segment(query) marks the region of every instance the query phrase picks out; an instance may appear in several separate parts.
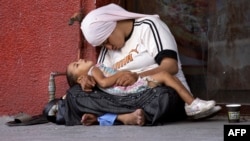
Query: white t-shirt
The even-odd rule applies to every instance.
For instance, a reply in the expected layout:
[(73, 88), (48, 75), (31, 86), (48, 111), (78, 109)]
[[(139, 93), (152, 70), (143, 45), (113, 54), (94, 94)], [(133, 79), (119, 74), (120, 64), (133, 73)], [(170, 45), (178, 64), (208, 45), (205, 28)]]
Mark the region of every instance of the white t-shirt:
[(182, 70), (176, 43), (174, 38), (166, 24), (162, 22), (159, 18), (155, 17), (145, 17), (143, 18), (135, 19), (133, 31), (130, 38), (126, 41), (125, 46), (118, 50), (107, 50), (106, 48), (102, 48), (98, 59), (98, 63), (101, 63), (108, 67), (111, 67), (120, 70), (128, 70), (139, 73), (155, 68), (159, 66), (155, 60), (155, 57), (161, 52), (168, 52), (167, 50), (175, 51), (177, 55), (179, 71), (176, 75), (186, 88), (189, 90), (187, 83)]

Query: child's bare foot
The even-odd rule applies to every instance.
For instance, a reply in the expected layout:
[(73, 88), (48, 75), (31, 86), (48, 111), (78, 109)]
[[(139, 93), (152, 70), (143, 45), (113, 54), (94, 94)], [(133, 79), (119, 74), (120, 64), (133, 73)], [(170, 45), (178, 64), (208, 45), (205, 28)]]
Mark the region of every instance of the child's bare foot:
[(136, 110), (132, 113), (118, 115), (117, 119), (123, 123), (123, 124), (128, 125), (139, 125), (141, 126), (145, 124), (145, 122), (144, 111), (142, 109), (138, 109)]
[(84, 114), (82, 117), (81, 122), (83, 125), (88, 126), (92, 125), (97, 123), (97, 117), (95, 115), (91, 114)]

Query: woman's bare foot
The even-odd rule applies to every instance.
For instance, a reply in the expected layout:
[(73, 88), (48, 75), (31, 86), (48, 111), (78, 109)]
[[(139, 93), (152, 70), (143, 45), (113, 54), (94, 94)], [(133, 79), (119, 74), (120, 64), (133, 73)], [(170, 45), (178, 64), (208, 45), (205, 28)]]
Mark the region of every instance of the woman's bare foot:
[(88, 126), (92, 125), (97, 123), (97, 117), (95, 115), (91, 114), (84, 114), (82, 117), (81, 122), (83, 125)]
[(135, 111), (131, 113), (118, 115), (117, 120), (121, 121), (124, 125), (139, 125), (141, 126), (145, 124), (145, 122), (144, 111), (142, 109), (139, 109), (135, 110)]

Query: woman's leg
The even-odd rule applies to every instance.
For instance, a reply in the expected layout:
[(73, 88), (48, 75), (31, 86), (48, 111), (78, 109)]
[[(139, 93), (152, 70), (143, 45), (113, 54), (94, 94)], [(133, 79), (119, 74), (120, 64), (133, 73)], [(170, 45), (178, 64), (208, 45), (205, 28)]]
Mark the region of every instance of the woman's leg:
[(141, 126), (145, 124), (145, 120), (144, 111), (142, 109), (138, 109), (134, 111), (134, 112), (126, 114), (120, 114), (117, 116), (117, 120), (121, 122), (125, 125), (139, 125)]
[[(125, 125), (139, 125), (141, 126), (145, 124), (145, 120), (144, 113), (142, 109), (138, 109), (133, 112), (131, 113), (122, 114), (118, 114), (116, 120), (124, 124)], [(86, 126), (88, 126), (92, 125), (97, 124), (98, 120), (97, 121), (97, 116), (93, 114), (84, 114), (82, 117), (81, 123)]]
[(97, 116), (93, 114), (84, 114), (82, 117), (81, 122), (83, 125), (88, 126), (97, 124)]

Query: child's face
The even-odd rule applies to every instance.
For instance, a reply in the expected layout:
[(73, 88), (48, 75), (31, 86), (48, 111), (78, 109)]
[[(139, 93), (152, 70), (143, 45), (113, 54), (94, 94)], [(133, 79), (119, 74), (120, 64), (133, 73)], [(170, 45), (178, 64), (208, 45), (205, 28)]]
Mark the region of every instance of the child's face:
[(82, 75), (86, 75), (91, 67), (94, 65), (93, 61), (89, 61), (84, 59), (80, 59), (76, 62), (73, 62), (68, 65), (68, 72), (70, 72), (74, 75), (78, 77)]

